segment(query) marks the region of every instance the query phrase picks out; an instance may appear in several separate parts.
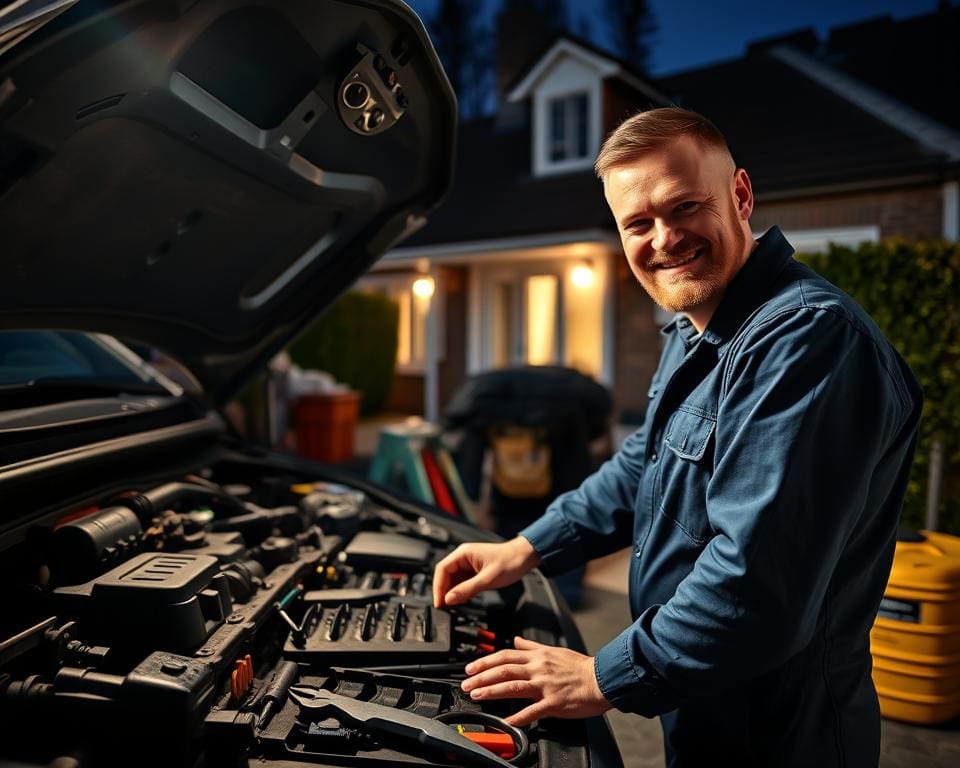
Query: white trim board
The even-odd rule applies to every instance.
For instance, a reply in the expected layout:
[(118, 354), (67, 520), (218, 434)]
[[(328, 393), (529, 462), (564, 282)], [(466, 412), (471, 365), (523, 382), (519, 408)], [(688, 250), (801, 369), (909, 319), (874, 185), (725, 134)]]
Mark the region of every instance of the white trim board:
[(433, 263), (455, 263), (474, 260), (475, 256), (487, 256), (499, 253), (511, 254), (521, 250), (575, 245), (580, 243), (597, 244), (620, 247), (620, 239), (614, 232), (600, 229), (588, 229), (557, 232), (505, 238), (398, 248), (388, 252), (373, 266), (371, 270), (393, 268), (415, 262), (419, 259), (426, 259)]
[(579, 60), (587, 66), (596, 71), (600, 78), (617, 77), (656, 102), (669, 103), (669, 99), (626, 69), (616, 60), (599, 55), (566, 38), (559, 38), (520, 82), (507, 95), (507, 102), (518, 102), (530, 97), (539, 82), (554, 65), (556, 60), (562, 56), (569, 56)]
[[(784, 231), (783, 235), (795, 249), (797, 253), (818, 253), (827, 251), (829, 243), (855, 248), (862, 242), (878, 242), (880, 238), (880, 229), (878, 225), (854, 227), (830, 228)], [(754, 233), (754, 238), (759, 238), (763, 233)]]

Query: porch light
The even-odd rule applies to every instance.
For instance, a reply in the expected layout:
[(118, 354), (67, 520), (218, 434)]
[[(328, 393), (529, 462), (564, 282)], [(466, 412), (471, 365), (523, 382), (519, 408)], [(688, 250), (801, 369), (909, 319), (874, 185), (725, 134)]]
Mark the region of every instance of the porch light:
[(571, 280), (574, 286), (584, 289), (589, 287), (593, 284), (594, 276), (593, 268), (587, 264), (579, 264), (572, 269), (571, 274)]
[(413, 283), (412, 288), (414, 295), (422, 299), (429, 299), (434, 294), (435, 288), (435, 284), (433, 278), (425, 276), (416, 279)]

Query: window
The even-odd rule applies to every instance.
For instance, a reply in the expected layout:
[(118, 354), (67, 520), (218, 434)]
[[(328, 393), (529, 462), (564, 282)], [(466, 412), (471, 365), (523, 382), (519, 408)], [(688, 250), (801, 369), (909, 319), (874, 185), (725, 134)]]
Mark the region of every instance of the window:
[(526, 280), (526, 293), (525, 362), (532, 365), (544, 365), (558, 363), (559, 329), (558, 324), (559, 280), (554, 274), (529, 276)]
[(552, 99), (549, 103), (550, 124), (549, 129), (549, 161), (554, 163), (585, 158), (588, 154), (588, 119), (588, 95), (583, 93)]
[(478, 282), (476, 356), (471, 355), (470, 372), (522, 364), (537, 365), (564, 365), (598, 378), (604, 375), (605, 346), (604, 321), (606, 308), (604, 298), (608, 283), (604, 255), (597, 254), (598, 258), (552, 259), (524, 262), (512, 261), (478, 267), (475, 274)]

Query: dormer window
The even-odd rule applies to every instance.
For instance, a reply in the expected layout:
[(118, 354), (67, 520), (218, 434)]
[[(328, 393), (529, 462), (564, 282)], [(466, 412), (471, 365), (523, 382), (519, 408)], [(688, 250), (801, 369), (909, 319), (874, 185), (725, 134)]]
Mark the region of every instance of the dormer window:
[(531, 163), (533, 176), (589, 171), (592, 167), (605, 129), (603, 121), (605, 90), (605, 82), (612, 78), (636, 91), (638, 95), (656, 104), (670, 103), (646, 82), (624, 69), (620, 63), (567, 38), (560, 38), (527, 71), (506, 97), (511, 104), (529, 100), (531, 105)]
[(549, 154), (550, 163), (554, 163), (587, 158), (589, 150), (589, 129), (588, 94), (584, 92), (549, 100), (550, 119)]

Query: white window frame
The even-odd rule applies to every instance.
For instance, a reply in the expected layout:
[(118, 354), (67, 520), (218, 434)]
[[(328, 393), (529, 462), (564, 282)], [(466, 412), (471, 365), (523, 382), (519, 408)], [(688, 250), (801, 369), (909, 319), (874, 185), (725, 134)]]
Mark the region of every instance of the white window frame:
[(495, 369), (494, 352), (492, 345), (493, 310), (494, 304), (492, 300), (496, 284), (509, 283), (514, 287), (512, 312), (515, 319), (514, 337), (508, 340), (511, 351), (509, 365), (524, 365), (528, 351), (526, 344), (526, 279), (536, 276), (549, 276), (557, 278), (557, 299), (555, 325), (555, 346), (556, 360), (551, 364), (562, 365), (565, 349), (565, 289), (562, 267), (556, 263), (545, 262), (541, 265), (532, 261), (518, 266), (505, 264), (485, 270), (480, 284), (480, 323), (487, 331), (483, 333), (479, 351), (479, 368), (484, 371)]
[[(590, 113), (591, 107), (589, 91), (580, 91), (564, 96), (553, 96), (548, 101), (548, 113), (549, 117), (547, 150), (550, 164), (557, 164), (573, 161), (582, 161), (589, 158), (591, 128), (590, 123)], [(553, 152), (555, 144), (554, 137), (554, 107), (558, 104), (563, 104), (564, 140), (563, 145), (564, 157), (553, 159)], [(583, 154), (577, 154), (579, 139), (579, 132), (578, 115), (575, 106), (575, 100), (584, 99), (584, 110), (583, 117), (585, 122), (586, 138)]]
[[(586, 170), (592, 168), (598, 150), (602, 127), (602, 77), (582, 62), (571, 58), (583, 70), (571, 81), (547, 78), (533, 93), (532, 149), (533, 159), (533, 173), (537, 176)], [(587, 151), (585, 156), (554, 161), (550, 158), (552, 123), (551, 106), (554, 101), (584, 94), (587, 98)]]

